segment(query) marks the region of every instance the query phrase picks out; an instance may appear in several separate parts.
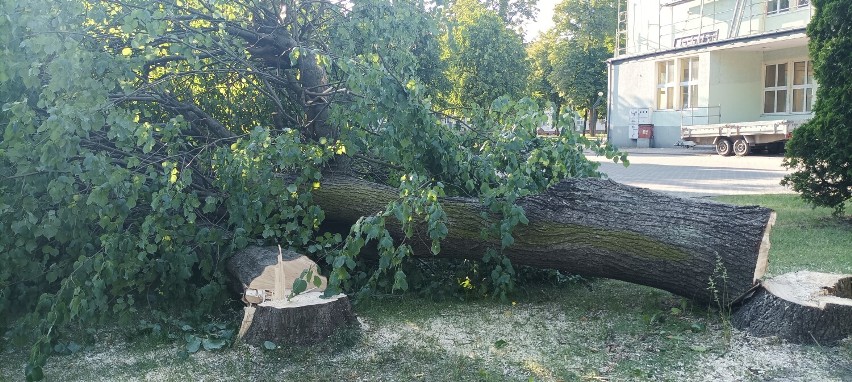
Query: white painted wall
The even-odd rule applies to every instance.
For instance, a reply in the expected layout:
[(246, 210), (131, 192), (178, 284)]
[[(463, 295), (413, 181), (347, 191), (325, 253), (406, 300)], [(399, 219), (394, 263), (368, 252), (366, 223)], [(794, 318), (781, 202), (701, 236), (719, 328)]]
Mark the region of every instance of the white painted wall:
[(737, 51), (723, 50), (710, 53), (708, 59), (708, 87), (709, 93), (707, 106), (719, 106), (721, 117), (718, 123), (749, 121), (758, 120), (762, 111), (763, 81), (763, 54), (758, 51)]
[[(667, 147), (671, 146), (680, 139), (680, 130), (682, 119), (682, 114), (680, 110), (656, 110), (656, 93), (657, 89), (656, 66), (657, 61), (672, 59), (677, 60), (681, 58), (699, 56), (699, 85), (708, 83), (710, 76), (710, 68), (709, 53), (704, 52), (675, 56), (667, 56), (620, 64), (613, 67), (613, 85), (610, 90), (613, 96), (613, 102), (610, 111), (610, 141), (620, 147), (632, 147), (636, 146), (636, 140), (629, 139), (629, 109), (634, 108), (649, 108), (653, 109), (652, 122), (654, 126), (654, 147)], [(706, 105), (709, 98), (709, 90), (707, 86), (698, 85), (698, 105)]]
[[(809, 21), (812, 14), (813, 8), (811, 5), (806, 7), (798, 8), (791, 8), (789, 11), (765, 16), (765, 26), (766, 30), (775, 30), (805, 27)], [(795, 7), (796, 0), (790, 0), (790, 6)]]
[(629, 139), (629, 109), (634, 108), (641, 108), (654, 107), (655, 76), (655, 62), (651, 60), (646, 60), (627, 63), (613, 66), (612, 81), (610, 88), (612, 96), (612, 103), (608, 116), (610, 127), (609, 141), (619, 147), (636, 147), (636, 140)]

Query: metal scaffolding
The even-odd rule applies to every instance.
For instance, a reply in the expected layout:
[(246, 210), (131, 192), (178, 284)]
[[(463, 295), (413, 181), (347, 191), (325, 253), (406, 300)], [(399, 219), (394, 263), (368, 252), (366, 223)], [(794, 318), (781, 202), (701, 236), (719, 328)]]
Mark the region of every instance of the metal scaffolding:
[[(757, 34), (766, 32), (766, 18), (804, 10), (812, 11), (809, 0), (738, 0), (720, 5), (720, 0), (676, 0), (672, 1), (658, 0), (652, 5), (647, 1), (643, 1), (645, 10), (649, 6), (657, 8), (657, 22), (646, 25), (635, 25), (636, 21), (630, 19), (642, 0), (618, 0), (617, 26), (615, 44), (615, 56), (637, 53), (656, 52), (685, 46), (698, 45), (708, 42)], [(685, 17), (676, 17), (676, 8), (682, 15), (684, 5), (689, 7)], [(720, 34), (723, 29), (726, 33)]]

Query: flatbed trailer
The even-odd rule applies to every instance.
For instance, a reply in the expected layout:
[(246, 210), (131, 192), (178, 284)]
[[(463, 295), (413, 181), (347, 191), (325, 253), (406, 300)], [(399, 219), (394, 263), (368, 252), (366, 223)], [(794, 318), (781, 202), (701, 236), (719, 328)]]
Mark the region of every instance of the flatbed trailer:
[(728, 156), (734, 154), (740, 156), (748, 155), (753, 151), (766, 149), (769, 153), (777, 153), (782, 152), (786, 142), (791, 136), (793, 131), (805, 121), (772, 120), (768, 121), (761, 121), (681, 126), (681, 139), (686, 142), (693, 142), (699, 145), (714, 145), (719, 155)]

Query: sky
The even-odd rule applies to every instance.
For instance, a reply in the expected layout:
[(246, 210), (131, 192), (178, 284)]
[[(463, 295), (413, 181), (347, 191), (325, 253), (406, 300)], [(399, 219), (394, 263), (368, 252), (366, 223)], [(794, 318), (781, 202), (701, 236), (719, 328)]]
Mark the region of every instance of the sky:
[(553, 9), (559, 0), (538, 0), (538, 5), (539, 11), (535, 21), (532, 21), (525, 25), (525, 40), (529, 42), (533, 40), (541, 33), (553, 26), (552, 16), (553, 18)]

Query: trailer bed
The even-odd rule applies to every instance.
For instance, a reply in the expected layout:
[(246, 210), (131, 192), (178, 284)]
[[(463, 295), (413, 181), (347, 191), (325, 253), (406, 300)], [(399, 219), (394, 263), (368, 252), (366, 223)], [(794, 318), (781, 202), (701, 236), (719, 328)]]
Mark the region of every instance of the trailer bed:
[(718, 153), (725, 156), (735, 154), (739, 156), (747, 155), (753, 150), (766, 150), (771, 153), (783, 151), (784, 143), (790, 138), (793, 131), (805, 121), (775, 120), (761, 121), (726, 123), (696, 125), (685, 125), (681, 127), (681, 136), (682, 142), (686, 143), (705, 145), (714, 144)]
[(728, 137), (742, 136), (773, 135), (777, 134), (785, 137), (802, 123), (786, 120), (771, 120), (769, 121), (760, 121), (729, 123), (683, 126), (681, 129), (681, 138), (685, 140), (693, 140), (693, 138), (705, 138)]

